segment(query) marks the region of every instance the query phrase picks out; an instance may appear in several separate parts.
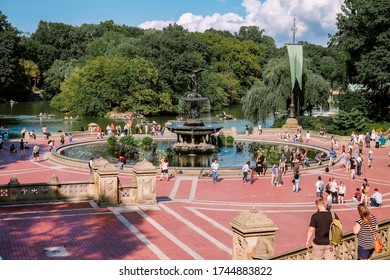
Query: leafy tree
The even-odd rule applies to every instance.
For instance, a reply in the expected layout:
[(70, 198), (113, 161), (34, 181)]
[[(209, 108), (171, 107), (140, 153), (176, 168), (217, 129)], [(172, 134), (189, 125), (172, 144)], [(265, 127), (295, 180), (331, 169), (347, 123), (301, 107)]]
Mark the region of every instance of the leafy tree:
[(179, 99), (188, 91), (189, 80), (188, 73), (193, 70), (200, 69), (205, 69), (207, 65), (207, 48), (204, 42), (192, 33), (190, 33), (181, 26), (174, 24), (165, 28), (161, 31), (154, 30), (146, 32), (144, 37), (140, 40), (139, 45), (140, 55), (151, 61), (157, 67), (160, 76), (161, 82), (165, 87), (165, 92), (170, 92), (173, 103), (177, 104)]
[[(288, 109), (290, 103), (291, 91), (291, 85), (289, 61), (287, 57), (272, 60), (267, 64), (263, 74), (263, 80), (255, 83), (241, 100), (243, 113), (251, 121), (256, 122), (259, 120), (265, 121), (268, 116), (277, 112), (282, 112)], [(307, 60), (304, 60), (303, 66), (302, 83), (302, 91), (298, 86), (294, 87), (294, 93), (295, 107), (298, 111), (298, 115), (306, 111), (311, 111), (312, 106), (319, 105), (326, 109), (329, 107), (328, 100), (331, 91), (328, 83), (319, 75), (314, 73), (308, 67)]]
[(253, 85), (261, 76), (261, 67), (260, 62), (264, 56), (264, 47), (257, 44), (250, 40), (241, 41), (237, 38), (225, 37), (213, 32), (197, 33), (202, 40), (206, 42), (210, 55), (212, 71), (223, 73), (231, 73), (233, 77), (241, 83), (238, 89), (239, 98), (243, 95), (246, 89)]
[(257, 26), (242, 26), (242, 28), (241, 26), (237, 35), (236, 33), (236, 37), (242, 40), (251, 40), (254, 42), (258, 43), (262, 43), (263, 37), (264, 29), (261, 29)]
[(390, 45), (390, 2), (387, 0), (345, 0), (342, 11), (337, 17), (337, 26), (338, 30), (331, 40), (331, 43), (348, 54), (346, 65), (348, 78), (350, 83), (361, 84), (367, 87), (368, 92), (367, 96), (378, 113), (375, 119), (390, 119), (390, 50), (388, 46)]
[(20, 32), (7, 22), (7, 17), (0, 11), (0, 99), (8, 99), (18, 97), (23, 93), (25, 93), (29, 84), (28, 79), (24, 73), (24, 69), (19, 62), (20, 56), (19, 39), (18, 34)]
[(50, 98), (61, 92), (60, 89), (61, 84), (70, 74), (77, 66), (81, 66), (79, 60), (71, 60), (67, 61), (61, 60), (55, 60), (51, 66), (43, 75), (45, 82), (45, 97)]
[(228, 90), (228, 82), (222, 74), (210, 71), (204, 71), (201, 76), (200, 91), (203, 96), (208, 98), (213, 109), (214, 110), (220, 110), (224, 107), (229, 105), (229, 101), (226, 89)]
[(355, 110), (359, 111), (363, 116), (368, 116), (369, 110), (370, 107), (369, 102), (365, 96), (361, 91), (347, 91), (347, 93), (339, 95), (339, 101), (338, 99), (339, 104), (338, 105), (339, 109), (345, 112), (349, 113)]
[(40, 79), (41, 75), (39, 68), (32, 60), (29, 60), (21, 59), (19, 62), (22, 67), (23, 67), (25, 71), (25, 75), (27, 75), (33, 83), (32, 87), (35, 88)]
[(88, 43), (85, 50), (84, 60), (92, 59), (98, 56), (123, 56), (129, 58), (133, 58), (137, 55), (139, 46), (139, 40), (141, 39), (127, 37), (123, 34), (116, 32), (111, 31), (107, 31), (100, 37), (95, 39)]
[(337, 127), (338, 131), (336, 131), (344, 135), (346, 131), (348, 135), (349, 134), (354, 131), (357, 132), (366, 132), (368, 131), (370, 122), (368, 118), (364, 116), (361, 112), (355, 109), (350, 112), (347, 112), (340, 110), (338, 114), (333, 119), (334, 122)]
[[(141, 112), (145, 114), (155, 114), (159, 112), (159, 100), (160, 102), (158, 87), (158, 72), (149, 61), (138, 57), (131, 60), (123, 57), (104, 57), (100, 56), (87, 62), (83, 67), (74, 69), (61, 85), (61, 93), (53, 98), (51, 105), (59, 109), (76, 111), (88, 115), (96, 115), (103, 116), (110, 110), (117, 108), (123, 111), (127, 110)], [(165, 97), (164, 102), (165, 109), (169, 109), (169, 98)]]

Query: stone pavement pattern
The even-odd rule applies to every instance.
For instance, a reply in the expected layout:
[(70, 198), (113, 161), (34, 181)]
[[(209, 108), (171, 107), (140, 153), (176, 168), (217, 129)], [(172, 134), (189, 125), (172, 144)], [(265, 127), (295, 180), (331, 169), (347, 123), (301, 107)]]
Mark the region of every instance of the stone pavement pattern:
[[(349, 174), (337, 166), (332, 167), (330, 173), (325, 173), (323, 168), (303, 171), (300, 186), (303, 191), (293, 194), (291, 184), (292, 176), (288, 172), (284, 177), (285, 185), (281, 187), (271, 187), (269, 176), (257, 177), (254, 184), (243, 183), (240, 176), (227, 176), (222, 178), (214, 185), (209, 178), (200, 178), (183, 175), (168, 181), (157, 181), (157, 190), (158, 204), (154, 206), (99, 208), (93, 201), (85, 202), (59, 202), (24, 205), (0, 206), (0, 256), (4, 259), (22, 260), (26, 259), (43, 260), (47, 259), (106, 260), (119, 260), (123, 259), (146, 260), (166, 259), (175, 260), (232, 260), (232, 233), (229, 222), (241, 212), (254, 207), (271, 218), (279, 229), (275, 236), (275, 254), (304, 247), (309, 220), (315, 209), (315, 183), (318, 175), (322, 176), (325, 182), (331, 177), (335, 177), (337, 181), (344, 180), (347, 187), (346, 204), (332, 206), (343, 222), (344, 233), (350, 231), (358, 215), (356, 208), (351, 201), (355, 188), (359, 187), (363, 178), (368, 178), (372, 189), (378, 187), (383, 194), (384, 202), (382, 208), (370, 208), (373, 214), (380, 220), (390, 218), (390, 159), (388, 155), (390, 150), (388, 146), (380, 149), (374, 149), (374, 164), (372, 169), (363, 169), (364, 174), (353, 181), (349, 179)], [(60, 165), (47, 160), (32, 162), (31, 149), (22, 154), (11, 154), (4, 150), (0, 154), (0, 184), (7, 184), (11, 176), (16, 176), (20, 183), (47, 182), (54, 172), (62, 182), (89, 178), (89, 171)], [(329, 148), (329, 138), (312, 137), (312, 144)], [(47, 254), (48, 248), (60, 247), (65, 250), (65, 255), (53, 257)], [(239, 137), (243, 139), (276, 139), (276, 135), (264, 133), (260, 136)], [(129, 174), (120, 173), (120, 181), (127, 184), (131, 180)], [(48, 151), (47, 141), (36, 140), (46, 154)], [(86, 140), (75, 138), (74, 142)], [(366, 160), (367, 149), (364, 154)]]

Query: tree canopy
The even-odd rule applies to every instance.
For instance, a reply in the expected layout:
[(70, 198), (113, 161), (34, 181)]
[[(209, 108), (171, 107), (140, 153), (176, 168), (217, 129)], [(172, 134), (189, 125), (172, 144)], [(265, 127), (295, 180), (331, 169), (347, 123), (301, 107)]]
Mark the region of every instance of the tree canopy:
[(346, 63), (347, 75), (350, 83), (364, 85), (367, 91), (367, 95), (372, 107), (375, 107), (377, 111), (376, 119), (390, 119), (390, 52), (389, 46), (390, 44), (390, 2), (387, 0), (345, 0), (342, 7), (342, 11), (337, 17), (337, 24), (338, 30), (335, 35), (331, 38), (331, 43), (347, 53)]
[(28, 77), (26, 75), (22, 65), (18, 62), (21, 57), (20, 52), (18, 30), (13, 27), (7, 20), (7, 17), (0, 12), (0, 100), (5, 99), (14, 98), (19, 95), (25, 93), (28, 87), (29, 83)]

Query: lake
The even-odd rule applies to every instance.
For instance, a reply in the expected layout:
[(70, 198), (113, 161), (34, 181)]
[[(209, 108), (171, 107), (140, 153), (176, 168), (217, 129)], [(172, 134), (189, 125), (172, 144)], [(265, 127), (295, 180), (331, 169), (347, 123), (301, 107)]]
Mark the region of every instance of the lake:
[[(47, 127), (49, 132), (56, 132), (60, 130), (64, 132), (77, 131), (83, 126), (87, 129), (89, 123), (97, 123), (103, 128), (112, 123), (122, 125), (126, 124), (124, 120), (117, 120), (105, 117), (90, 117), (80, 115), (81, 121), (64, 121), (65, 113), (56, 110), (49, 105), (49, 101), (33, 101), (29, 102), (9, 103), (0, 103), (0, 127), (8, 127), (11, 136), (20, 134), (21, 130), (25, 128), (29, 131), (33, 130), (40, 134), (44, 125)], [(243, 117), (240, 104), (224, 108), (225, 113), (235, 117), (235, 120), (220, 120), (217, 116), (222, 112), (214, 112), (206, 114), (202, 114), (201, 117), (205, 124), (221, 124), (225, 129), (236, 128), (238, 133), (244, 133), (245, 125), (252, 126), (250, 122)], [(144, 121), (150, 122), (154, 121), (163, 125), (170, 120), (174, 120), (175, 116), (156, 116), (154, 117), (147, 117)], [(274, 119), (270, 118), (262, 125), (264, 128), (272, 125)], [(41, 113), (46, 113), (54, 116), (47, 118), (42, 118), (37, 116)], [(68, 116), (77, 117), (73, 113), (68, 113)]]

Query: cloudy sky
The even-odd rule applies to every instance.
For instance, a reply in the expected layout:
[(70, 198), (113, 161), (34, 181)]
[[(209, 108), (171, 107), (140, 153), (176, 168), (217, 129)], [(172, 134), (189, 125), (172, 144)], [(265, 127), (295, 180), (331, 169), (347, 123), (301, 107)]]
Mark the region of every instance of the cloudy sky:
[(202, 32), (210, 28), (237, 32), (241, 26), (257, 26), (265, 30), (265, 34), (273, 37), (278, 46), (292, 42), (292, 36), (291, 27), (295, 16), (297, 24), (297, 30), (296, 39), (326, 46), (328, 39), (328, 34), (336, 33), (336, 14), (340, 12), (343, 0), (109, 0), (0, 0), (0, 11), (8, 17), (8, 21), (15, 27), (24, 32), (34, 32), (40, 20), (52, 22), (59, 22), (79, 26), (84, 23), (98, 23), (102, 21), (111, 20), (118, 24), (123, 24), (131, 26), (137, 26), (145, 29), (150, 28), (160, 29), (171, 23), (178, 23), (190, 31), (198, 31)]

